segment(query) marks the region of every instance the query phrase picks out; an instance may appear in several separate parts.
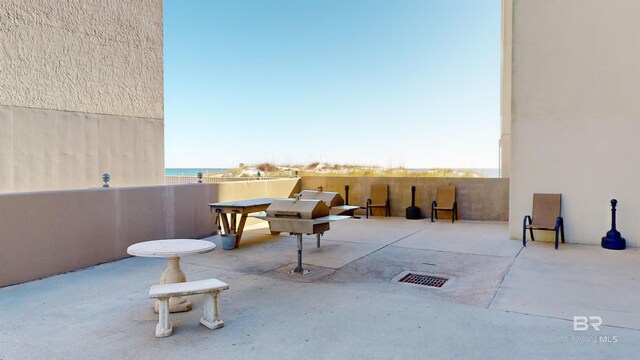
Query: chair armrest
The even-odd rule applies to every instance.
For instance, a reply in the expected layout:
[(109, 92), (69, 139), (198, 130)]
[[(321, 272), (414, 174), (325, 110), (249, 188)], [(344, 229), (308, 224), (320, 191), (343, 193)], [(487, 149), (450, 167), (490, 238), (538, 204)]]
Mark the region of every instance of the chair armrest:
[(367, 200), (367, 205), (370, 205), (372, 202), (370, 198), (368, 199)]
[(562, 216), (558, 216), (560, 217), (557, 217), (555, 228), (556, 230), (561, 226), (563, 226), (563, 220)]
[(532, 219), (530, 215), (525, 215), (523, 221), (523, 227), (526, 227), (527, 221), (528, 220), (530, 226), (532, 222)]
[(437, 205), (437, 203), (434, 199), (432, 202), (432, 208), (435, 208)]

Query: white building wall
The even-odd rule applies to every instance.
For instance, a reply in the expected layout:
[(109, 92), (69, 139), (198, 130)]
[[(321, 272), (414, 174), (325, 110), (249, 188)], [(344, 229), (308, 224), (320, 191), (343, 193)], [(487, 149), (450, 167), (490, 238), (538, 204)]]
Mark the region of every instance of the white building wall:
[(501, 51), (501, 134), (499, 142), (500, 152), (500, 177), (506, 178), (510, 178), (511, 146), (511, 118), (512, 68), (512, 8), (513, 0), (503, 0), (502, 2)]
[(0, 192), (66, 189), (101, 186), (101, 173), (110, 172), (114, 186), (159, 184), (163, 182), (164, 152), (162, 45), (162, 0), (123, 1), (81, 0), (60, 1), (40, 0), (2, 0), (0, 7)]
[(640, 246), (640, 192), (637, 188), (640, 181), (640, 100), (640, 27), (638, 23), (640, 1), (618, 0), (540, 0), (534, 1), (514, 0), (513, 7), (512, 124), (510, 191), (510, 236), (521, 240), (522, 218), (531, 211), (533, 193), (562, 193), (567, 241), (577, 243), (598, 244), (610, 226), (610, 198), (618, 199), (618, 229), (627, 240), (627, 245)]

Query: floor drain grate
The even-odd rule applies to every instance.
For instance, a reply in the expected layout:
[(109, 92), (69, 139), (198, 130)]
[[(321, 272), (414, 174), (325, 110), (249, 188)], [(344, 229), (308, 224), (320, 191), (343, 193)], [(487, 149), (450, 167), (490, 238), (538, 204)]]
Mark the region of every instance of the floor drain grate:
[(402, 283), (406, 283), (425, 286), (435, 287), (440, 288), (446, 283), (448, 279), (444, 278), (418, 274), (410, 273), (400, 279), (398, 282)]

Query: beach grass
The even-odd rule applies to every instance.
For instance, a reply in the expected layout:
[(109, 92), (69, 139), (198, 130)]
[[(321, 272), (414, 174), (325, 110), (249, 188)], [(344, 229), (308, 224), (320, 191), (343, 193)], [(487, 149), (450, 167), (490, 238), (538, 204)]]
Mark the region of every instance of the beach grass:
[(480, 175), (470, 170), (451, 169), (443, 168), (423, 169), (419, 170), (400, 167), (396, 168), (391, 168), (346, 164), (331, 164), (314, 162), (307, 165), (278, 165), (270, 163), (262, 163), (255, 165), (250, 165), (240, 164), (239, 167), (230, 169), (221, 176), (232, 177), (253, 177), (257, 176), (272, 177), (318, 176), (342, 176), (365, 177), (483, 177)]

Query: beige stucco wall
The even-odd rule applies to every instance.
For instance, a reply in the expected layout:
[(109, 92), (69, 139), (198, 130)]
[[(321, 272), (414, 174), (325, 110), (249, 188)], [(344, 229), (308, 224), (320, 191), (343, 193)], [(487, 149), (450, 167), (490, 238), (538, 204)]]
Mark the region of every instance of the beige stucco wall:
[(217, 184), (196, 184), (161, 186), (0, 194), (0, 228), (2, 232), (0, 244), (0, 287), (31, 280), (113, 260), (127, 257), (126, 248), (133, 243), (147, 240), (171, 238), (198, 238), (208, 236), (217, 231), (207, 203), (211, 202), (263, 197), (286, 197), (299, 190), (299, 179), (287, 179)]
[(501, 42), (502, 43), (501, 50), (501, 134), (499, 142), (500, 152), (500, 177), (507, 178), (510, 176), (511, 151), (511, 95), (512, 89), (511, 87), (512, 81), (511, 77), (512, 73), (512, 12), (513, 0), (502, 0)]
[(0, 107), (0, 192), (28, 191), (98, 187), (102, 185), (101, 173), (108, 172), (111, 176), (110, 185), (115, 186), (129, 186), (143, 184), (159, 184), (163, 182), (164, 176), (163, 142), (164, 129), (162, 120), (108, 115), (15, 107)]
[(126, 1), (77, 0), (65, 1), (33, 0), (8, 0), (0, 2), (0, 117), (0, 192), (82, 188), (100, 185), (100, 175), (106, 171), (110, 173), (116, 186), (159, 184), (163, 182), (164, 155), (163, 132), (162, 0)]
[(640, 210), (640, 193), (636, 188), (640, 175), (638, 163), (640, 123), (640, 67), (640, 28), (638, 24), (640, 2), (623, 0), (554, 0), (522, 1), (515, 0), (513, 6), (512, 132), (510, 215), (510, 233), (513, 238), (521, 239), (522, 217), (531, 211), (533, 192), (562, 193), (567, 241), (579, 243), (598, 244), (610, 226), (610, 198), (618, 198), (618, 228), (626, 238), (628, 245), (640, 246), (640, 222), (636, 221)]
[(123, 1), (85, 0), (56, 1), (46, 0), (3, 0), (0, 4), (0, 54), (0, 104), (4, 105), (161, 119), (163, 115), (162, 44), (162, 0)]
[[(509, 180), (498, 178), (443, 178), (421, 177), (346, 177), (304, 176), (301, 185), (302, 189), (316, 190), (321, 185), (324, 191), (338, 192), (345, 198), (345, 185), (349, 185), (349, 204), (365, 206), (366, 200), (370, 195), (371, 184), (385, 184), (389, 185), (390, 204), (392, 216), (406, 216), (405, 209), (411, 205), (411, 186), (416, 186), (416, 206), (420, 208), (424, 217), (430, 216), (431, 202), (436, 199), (437, 187), (451, 184), (456, 186), (459, 219), (471, 220), (504, 221), (508, 220), (509, 188)], [(384, 215), (382, 209), (378, 215)], [(448, 217), (443, 212), (442, 217)]]

